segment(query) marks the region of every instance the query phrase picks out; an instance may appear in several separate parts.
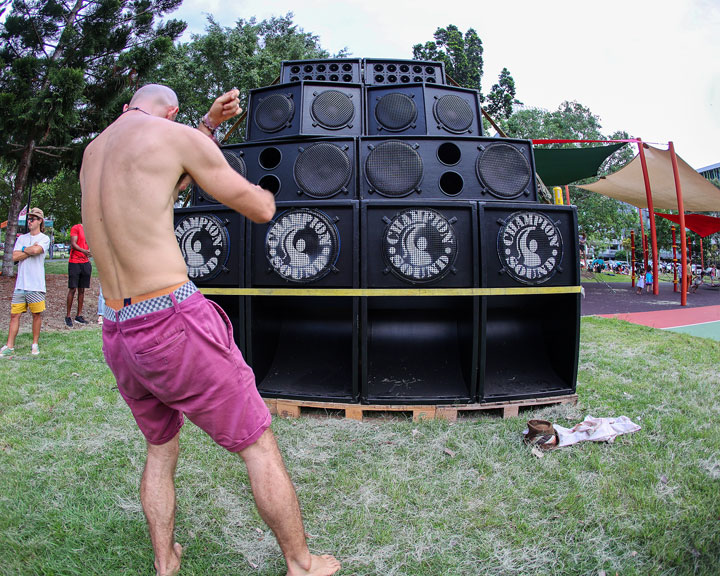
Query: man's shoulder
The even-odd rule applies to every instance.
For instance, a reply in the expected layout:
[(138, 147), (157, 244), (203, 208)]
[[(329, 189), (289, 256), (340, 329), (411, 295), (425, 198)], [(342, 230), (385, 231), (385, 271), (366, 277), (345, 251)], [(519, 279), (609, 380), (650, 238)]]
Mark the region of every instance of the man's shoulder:
[(76, 224), (71, 227), (71, 232), (70, 230), (71, 235), (76, 235), (75, 232), (77, 231), (81, 231), (82, 229), (82, 224)]

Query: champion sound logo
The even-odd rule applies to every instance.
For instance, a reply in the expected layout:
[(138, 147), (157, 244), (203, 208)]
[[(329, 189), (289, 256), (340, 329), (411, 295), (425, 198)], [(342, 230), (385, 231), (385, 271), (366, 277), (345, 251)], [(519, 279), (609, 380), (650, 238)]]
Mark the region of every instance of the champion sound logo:
[(206, 281), (215, 277), (225, 266), (229, 251), (229, 235), (225, 224), (216, 216), (209, 214), (197, 214), (183, 217), (177, 223), (175, 227), (175, 235), (186, 263), (190, 280), (198, 281)]
[(547, 281), (554, 275), (561, 263), (563, 254), (562, 237), (556, 225), (544, 214), (536, 212), (516, 212), (507, 218), (501, 228), (498, 237), (498, 254), (506, 272), (517, 281), (527, 284), (540, 284)]
[(281, 214), (273, 223), (268, 230), (265, 241), (265, 253), (272, 270), (286, 280), (301, 283), (315, 281), (323, 277), (333, 269), (339, 255), (339, 232), (326, 214), (316, 209), (291, 209)]
[(383, 239), (383, 254), (389, 270), (401, 279), (416, 283), (425, 283), (441, 279), (452, 270), (457, 254), (457, 238), (451, 222), (434, 209), (407, 209), (396, 215), (388, 224)]

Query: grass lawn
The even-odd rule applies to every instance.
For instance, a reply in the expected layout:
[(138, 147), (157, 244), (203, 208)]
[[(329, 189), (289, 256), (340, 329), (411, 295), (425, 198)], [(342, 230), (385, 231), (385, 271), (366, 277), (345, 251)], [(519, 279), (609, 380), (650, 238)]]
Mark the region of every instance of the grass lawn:
[[(340, 574), (365, 575), (715, 575), (720, 574), (720, 407), (719, 343), (602, 318), (583, 318), (578, 386), (580, 405), (547, 407), (504, 420), (491, 415), (449, 423), (443, 421), (413, 422), (409, 419), (356, 421), (328, 418), (275, 419), (273, 425), (300, 497), (312, 551), (335, 553), (345, 565)], [(102, 358), (99, 330), (43, 333), (40, 358), (29, 356), (30, 335), (20, 334), (16, 358), (0, 363), (0, 574), (152, 574), (152, 552), (139, 502), (138, 491), (145, 446)], [(182, 434), (178, 479), (177, 539), (185, 546), (183, 575), (284, 575), (277, 544), (254, 508), (244, 467), (188, 422)], [(618, 437), (614, 444), (583, 443), (536, 458), (520, 439), (526, 420), (538, 416), (569, 427), (587, 415), (600, 417), (625, 415), (643, 427), (638, 433)]]
[[(68, 270), (68, 259), (67, 258), (63, 259), (55, 259), (51, 260), (47, 259), (45, 261), (45, 268), (46, 274), (67, 274)], [(96, 267), (95, 267), (93, 258), (91, 259), (92, 267), (92, 277), (96, 277), (98, 276)]]

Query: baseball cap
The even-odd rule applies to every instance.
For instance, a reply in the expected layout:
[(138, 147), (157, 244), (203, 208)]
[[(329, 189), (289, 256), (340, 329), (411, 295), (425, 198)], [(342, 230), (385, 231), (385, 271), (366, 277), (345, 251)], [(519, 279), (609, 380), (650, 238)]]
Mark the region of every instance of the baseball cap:
[(33, 215), (38, 217), (44, 220), (44, 214), (42, 210), (39, 208), (35, 207), (31, 209), (30, 209), (28, 213), (28, 215)]

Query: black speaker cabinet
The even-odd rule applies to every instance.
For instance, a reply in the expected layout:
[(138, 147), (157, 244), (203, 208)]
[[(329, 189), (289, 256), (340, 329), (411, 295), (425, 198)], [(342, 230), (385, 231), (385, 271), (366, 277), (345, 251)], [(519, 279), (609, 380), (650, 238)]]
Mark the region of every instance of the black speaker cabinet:
[(375, 136), (360, 138), (360, 198), (377, 200), (402, 198), (445, 199), (453, 198), (470, 200), (536, 202), (537, 198), (534, 160), (530, 141), (493, 138), (459, 138), (453, 139), (429, 136), (388, 138)]
[(197, 286), (242, 287), (244, 280), (243, 270), (244, 254), (244, 217), (233, 210), (221, 205), (205, 208), (180, 208), (174, 210), (175, 235), (186, 263), (189, 277)]
[(307, 400), (356, 402), (358, 398), (358, 297), (297, 296), (249, 296), (248, 317), (247, 358), (255, 373), (258, 390), (263, 396)]
[(357, 140), (350, 138), (340, 139), (270, 141), (259, 143), (244, 143), (230, 146), (223, 150), (238, 158), (238, 162), (245, 166), (248, 180), (274, 193), (276, 201), (353, 199), (357, 197)]
[(479, 252), (477, 248), (476, 203), (455, 201), (436, 202), (384, 202), (362, 201), (361, 213), (362, 247), (362, 286), (369, 288), (473, 287), (479, 285)]
[(365, 94), (366, 131), (367, 135), (383, 135), (387, 137), (398, 135), (439, 135), (448, 137), (459, 136), (482, 136), (482, 116), (477, 91), (468, 89), (417, 83), (412, 84), (367, 86)]
[(322, 81), (360, 84), (362, 80), (361, 73), (361, 59), (324, 59), (322, 60), (309, 60), (287, 61), (282, 62), (280, 79), (281, 83), (287, 83), (299, 81)]
[(481, 401), (499, 401), (573, 394), (576, 388), (579, 347), (580, 321), (580, 294), (534, 294), (524, 295), (482, 297), (482, 316), (480, 342), (479, 396)]
[(407, 296), (390, 297), (368, 297), (362, 299), (361, 366), (361, 401), (372, 404), (412, 404), (467, 403), (476, 398), (477, 336), (479, 326), (477, 297)]
[(365, 59), (364, 64), (364, 76), (365, 84), (372, 85), (387, 84), (385, 85), (416, 83), (446, 84), (444, 65), (442, 62), (436, 62), (409, 60)]
[[(221, 203), (195, 183), (192, 189), (192, 206), (216, 206)], [(223, 148), (221, 151), (226, 160), (231, 167), (243, 176), (247, 178), (247, 171), (245, 163), (242, 156), (233, 154), (230, 150)]]
[(306, 202), (278, 203), (275, 217), (267, 224), (248, 223), (248, 280), (251, 287), (344, 288), (355, 288), (359, 286), (358, 256), (359, 250), (358, 201), (328, 203)]
[(557, 286), (577, 286), (580, 282), (577, 216), (576, 207), (569, 206), (485, 203), (481, 203), (479, 209), (481, 241), (486, 278), (483, 285), (489, 287)]
[(362, 95), (361, 86), (357, 84), (350, 84), (311, 82), (295, 82), (251, 90), (248, 103), (247, 140), (254, 141), (301, 136), (360, 136), (362, 132)]

